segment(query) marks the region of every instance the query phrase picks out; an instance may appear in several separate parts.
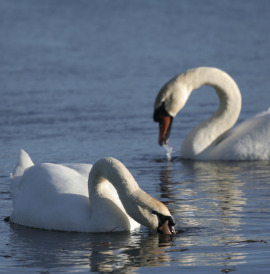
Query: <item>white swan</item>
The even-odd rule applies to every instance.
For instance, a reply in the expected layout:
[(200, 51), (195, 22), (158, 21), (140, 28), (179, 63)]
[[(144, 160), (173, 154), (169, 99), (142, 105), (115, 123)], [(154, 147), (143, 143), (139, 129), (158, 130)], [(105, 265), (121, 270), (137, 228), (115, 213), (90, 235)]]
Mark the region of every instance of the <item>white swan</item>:
[(181, 156), (188, 159), (207, 160), (270, 160), (270, 110), (267, 111), (247, 120), (234, 129), (230, 130), (236, 122), (239, 116), (241, 108), (241, 95), (237, 85), (233, 79), (226, 73), (216, 68), (206, 67), (200, 67), (188, 71), (175, 77), (165, 84), (157, 95), (154, 105), (154, 121), (159, 122), (159, 144), (167, 144), (173, 119), (186, 103), (192, 91), (204, 85), (208, 85), (214, 87), (219, 98), (220, 104), (216, 112), (209, 118), (202, 122), (191, 131), (186, 138), (183, 143), (181, 151)]
[(62, 165), (49, 163), (45, 163), (34, 165), (28, 154), (21, 149), (18, 162), (12, 175), (12, 183), (13, 209), (10, 219), (11, 222), (22, 225), (35, 228), (64, 231), (94, 232), (130, 231), (140, 227), (139, 223), (151, 229), (160, 231), (166, 234), (175, 234), (174, 221), (169, 211), (165, 205), (143, 191), (138, 185), (133, 177), (121, 162), (113, 158), (109, 158), (101, 159), (92, 166), (87, 164)]

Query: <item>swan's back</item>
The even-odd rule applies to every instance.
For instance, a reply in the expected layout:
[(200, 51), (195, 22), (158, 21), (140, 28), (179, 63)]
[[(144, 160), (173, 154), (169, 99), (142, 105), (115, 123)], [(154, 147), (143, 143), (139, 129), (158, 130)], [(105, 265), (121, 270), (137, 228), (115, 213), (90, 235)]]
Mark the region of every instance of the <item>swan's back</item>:
[(265, 160), (270, 161), (270, 108), (269, 110), (261, 113), (247, 120), (237, 126), (228, 132), (209, 147), (201, 156), (202, 159), (221, 160)]
[[(88, 177), (83, 173), (79, 173), (74, 169), (63, 165), (49, 164), (46, 163), (32, 166), (26, 170), (23, 175), (17, 183), (13, 192), (13, 212), (11, 216), (11, 221), (15, 223), (31, 227), (57, 230), (72, 231), (83, 231), (88, 229), (90, 225), (91, 210), (88, 195), (88, 188), (87, 181)], [(90, 171), (91, 165), (85, 165), (83, 169)]]

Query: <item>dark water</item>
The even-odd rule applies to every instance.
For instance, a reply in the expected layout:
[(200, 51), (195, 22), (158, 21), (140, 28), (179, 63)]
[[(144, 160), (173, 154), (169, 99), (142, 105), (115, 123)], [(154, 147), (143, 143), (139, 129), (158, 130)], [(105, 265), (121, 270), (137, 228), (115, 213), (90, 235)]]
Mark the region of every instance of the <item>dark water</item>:
[(65, 233), (36, 230), (0, 222), (0, 272), (91, 272), (120, 270), (124, 272), (172, 272), (179, 271), (200, 273), (236, 271), (240, 273), (267, 272), (270, 267), (270, 181), (269, 162), (200, 162), (184, 161), (180, 159), (180, 145), (190, 129), (216, 109), (218, 101), (214, 92), (207, 88), (191, 97), (186, 107), (174, 121), (170, 143), (174, 150), (171, 161), (167, 160), (165, 150), (157, 145), (158, 130), (152, 119), (153, 102), (157, 92), (166, 81), (176, 74), (197, 66), (215, 66), (225, 70), (237, 81), (243, 96), (243, 105), (240, 121), (269, 108), (269, 48), (270, 2), (266, 0), (254, 1), (178, 1), (174, 0), (164, 1), (17, 1), (1, 0), (0, 5), (0, 93), (1, 97), (0, 110), (0, 171), (1, 219), (10, 214), (11, 202), (9, 175), (17, 159), (19, 148), (24, 148), (35, 162), (77, 162), (93, 163), (100, 158), (107, 156), (116, 157), (126, 165), (144, 190), (164, 202), (173, 213), (180, 233), (172, 238), (150, 233), (145, 227), (135, 233), (95, 234)]

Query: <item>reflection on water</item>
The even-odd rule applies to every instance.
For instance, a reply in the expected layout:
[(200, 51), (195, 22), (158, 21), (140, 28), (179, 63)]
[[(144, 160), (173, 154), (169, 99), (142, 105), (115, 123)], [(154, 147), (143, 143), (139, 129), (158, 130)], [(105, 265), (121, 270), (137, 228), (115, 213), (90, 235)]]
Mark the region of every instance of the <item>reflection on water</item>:
[(16, 263), (15, 267), (23, 266), (41, 270), (55, 268), (61, 271), (61, 266), (75, 270), (91, 269), (91, 271), (109, 272), (122, 269), (129, 270), (136, 269), (143, 266), (155, 266), (168, 265), (170, 261), (170, 255), (167, 251), (173, 244), (173, 238), (167, 235), (151, 234), (136, 232), (138, 233), (69, 233), (48, 231), (28, 228), (12, 224), (12, 232), (10, 235), (10, 253)]
[[(161, 172), (160, 179), (161, 183), (161, 191), (167, 190), (167, 197), (180, 198), (182, 200), (177, 209), (182, 215), (189, 217), (193, 215), (198, 219), (206, 217), (212, 218), (217, 218), (217, 221), (224, 223), (227, 225), (238, 226), (241, 224), (241, 213), (246, 202), (245, 194), (243, 190), (245, 184), (238, 175), (241, 174), (241, 167), (236, 165), (230, 165), (222, 163), (213, 163), (184, 161), (182, 163), (186, 173), (192, 174), (191, 180), (186, 180), (187, 176), (184, 174), (185, 180), (181, 182), (172, 182), (173, 175), (171, 175), (172, 168), (170, 163), (168, 163)], [(173, 190), (170, 194), (170, 185), (173, 185)]]
[(139, 233), (129, 234), (131, 233), (98, 234), (92, 233), (68, 233), (47, 231), (22, 227), (15, 225), (11, 225), (14, 229), (10, 241), (11, 254), (15, 263), (14, 267), (22, 266), (33, 269), (37, 271), (42, 271), (53, 268), (59, 271), (63, 268), (72, 271), (85, 271), (89, 269), (94, 272), (108, 272), (124, 270), (130, 273), (142, 267), (154, 267), (169, 266), (173, 263), (178, 265), (187, 266), (210, 265), (218, 265), (222, 266), (226, 265), (226, 261), (237, 263), (244, 263), (244, 254), (216, 250), (216, 252), (208, 250), (208, 244), (204, 246), (200, 242), (202, 230), (190, 229), (172, 238), (166, 235)]
[[(246, 210), (247, 200), (245, 191), (246, 185), (245, 181), (249, 177), (254, 178), (254, 172), (261, 176), (269, 176), (268, 170), (264, 168), (264, 173), (252, 165), (252, 171), (249, 163), (200, 162), (172, 160), (164, 164), (160, 172), (160, 187), (161, 197), (170, 200), (178, 201), (172, 207), (173, 214), (184, 231), (179, 238), (176, 239), (176, 245), (188, 249), (190, 251), (181, 253), (181, 257), (172, 258), (181, 264), (190, 265), (215, 265), (219, 264), (225, 266), (229, 263), (238, 264), (246, 263), (246, 258), (247, 252), (235, 252), (226, 248), (217, 248), (226, 245), (231, 242), (240, 243), (245, 237), (242, 232), (246, 227)], [(211, 251), (208, 250), (211, 245)], [(197, 247), (195, 250), (191, 247)]]
[(138, 235), (134, 235), (130, 237), (124, 246), (113, 246), (115, 245), (108, 246), (106, 245), (93, 248), (90, 258), (91, 270), (96, 271), (103, 271), (110, 272), (117, 269), (123, 269), (131, 271), (136, 269), (140, 267), (149, 267), (164, 266), (169, 265), (170, 260), (170, 256), (166, 253), (166, 249), (170, 248), (171, 244), (171, 238), (167, 236), (161, 236), (157, 234), (151, 234), (144, 238), (144, 237)]

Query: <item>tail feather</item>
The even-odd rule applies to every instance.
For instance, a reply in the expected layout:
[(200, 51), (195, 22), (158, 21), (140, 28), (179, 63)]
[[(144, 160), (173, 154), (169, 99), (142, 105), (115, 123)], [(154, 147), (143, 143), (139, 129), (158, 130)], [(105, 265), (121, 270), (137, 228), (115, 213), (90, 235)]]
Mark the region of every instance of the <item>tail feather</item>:
[(34, 164), (27, 152), (26, 152), (22, 149), (21, 148), (19, 155), (18, 161), (14, 168), (14, 170), (11, 174), (11, 178), (14, 179), (17, 177), (21, 177), (24, 173), (25, 170), (30, 167), (34, 165)]

